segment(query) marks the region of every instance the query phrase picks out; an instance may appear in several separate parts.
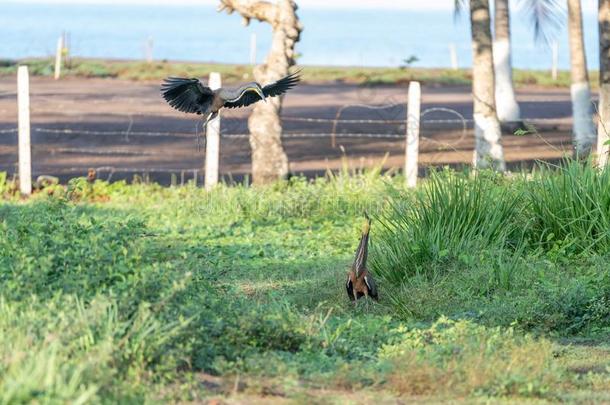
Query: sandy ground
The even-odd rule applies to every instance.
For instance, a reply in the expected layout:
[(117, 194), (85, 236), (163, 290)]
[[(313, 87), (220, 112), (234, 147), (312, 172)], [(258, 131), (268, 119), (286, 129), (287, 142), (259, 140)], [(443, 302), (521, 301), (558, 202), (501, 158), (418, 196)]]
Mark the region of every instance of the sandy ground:
[[(132, 178), (135, 173), (145, 173), (153, 179), (168, 184), (173, 173), (177, 181), (192, 179), (195, 174), (201, 182), (204, 152), (198, 145), (196, 134), (199, 121), (195, 118), (172, 110), (159, 96), (158, 83), (131, 82), (112, 79), (66, 79), (58, 81), (37, 77), (31, 79), (31, 101), (33, 160), (33, 175), (50, 174), (65, 178), (84, 175), (89, 167), (99, 168), (101, 178)], [(303, 122), (297, 118), (334, 119), (341, 108), (352, 103), (373, 106), (396, 104), (393, 108), (375, 109), (354, 106), (343, 108), (340, 119), (361, 119), (402, 121), (406, 115), (407, 86), (381, 87), (364, 87), (338, 83), (321, 85), (303, 84), (286, 96), (283, 112), (286, 149), (292, 173), (313, 175), (341, 168), (345, 160), (351, 168), (369, 167), (383, 163), (385, 169), (400, 169), (404, 163), (404, 123), (338, 124), (336, 128), (336, 143), (334, 147), (330, 135), (309, 138), (291, 137), (291, 134), (329, 134), (333, 132), (333, 122)], [(508, 135), (504, 137), (505, 155), (511, 169), (528, 166), (537, 159), (557, 160), (570, 150), (571, 112), (569, 90), (528, 88), (519, 91), (517, 96), (524, 118), (550, 119), (535, 124), (538, 134), (523, 136)], [(457, 165), (471, 162), (474, 142), (470, 123), (466, 132), (461, 122), (441, 123), (429, 120), (456, 120), (457, 114), (445, 111), (433, 111), (426, 114), (422, 126), (420, 149), (420, 167), (422, 171), (429, 165)], [(423, 87), (422, 111), (432, 108), (450, 109), (468, 118), (472, 116), (472, 101), (469, 87)], [(241, 179), (250, 172), (250, 147), (247, 139), (227, 136), (221, 142), (221, 173), (225, 179)], [(16, 80), (10, 77), (0, 78), (0, 131), (17, 127)], [(14, 172), (17, 164), (17, 137), (15, 133), (0, 133), (0, 171)], [(250, 109), (225, 112), (222, 121), (222, 134), (247, 134), (246, 119)], [(394, 138), (369, 137), (365, 134), (390, 135)], [(358, 134), (346, 138), (340, 134)]]

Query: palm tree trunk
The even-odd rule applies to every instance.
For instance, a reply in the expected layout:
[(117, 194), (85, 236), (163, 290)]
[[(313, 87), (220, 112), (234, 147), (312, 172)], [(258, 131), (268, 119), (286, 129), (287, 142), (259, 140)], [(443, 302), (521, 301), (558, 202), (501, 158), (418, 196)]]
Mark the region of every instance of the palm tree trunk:
[(598, 134), (597, 153), (598, 164), (602, 167), (608, 164), (610, 149), (610, 113), (610, 0), (599, 0), (599, 12), (598, 16), (599, 20), (600, 58), (600, 96)]
[(503, 172), (505, 167), (501, 137), (500, 123), (497, 116), (495, 104), (495, 86), (490, 14), (489, 7), (489, 0), (470, 0), (470, 11), (473, 54), (473, 100), (475, 136), (474, 166), (478, 168), (486, 168), (490, 167)]
[(494, 20), (495, 28), (495, 33), (493, 45), (493, 52), (495, 72), (495, 97), (497, 109), (497, 114), (500, 121), (504, 123), (515, 122), (520, 120), (520, 109), (516, 99), (513, 84), (511, 52), (509, 0), (495, 0), (495, 16)]
[[(270, 23), (273, 28), (271, 49), (264, 64), (255, 68), (254, 73), (255, 79), (263, 85), (280, 79), (289, 73), (290, 66), (294, 65), (294, 46), (299, 39), (302, 26), (296, 14), (297, 6), (293, 0), (282, 0), (272, 3), (267, 1), (249, 0), (221, 0), (220, 11), (226, 10), (230, 13), (235, 10), (243, 16), (245, 25), (253, 18)], [(252, 179), (254, 184), (265, 184), (284, 178), (288, 173), (288, 159), (283, 147), (281, 138), (282, 130), (280, 115), (282, 103), (282, 98), (271, 98), (265, 103), (257, 103), (248, 121), (248, 125), (250, 133), (250, 143), (252, 150)]]
[(590, 152), (596, 137), (591, 106), (591, 94), (586, 61), (582, 23), (582, 13), (580, 0), (568, 0), (568, 26), (570, 50), (571, 62), (571, 92), (573, 115), (573, 140), (576, 156), (583, 157), (587, 156)]

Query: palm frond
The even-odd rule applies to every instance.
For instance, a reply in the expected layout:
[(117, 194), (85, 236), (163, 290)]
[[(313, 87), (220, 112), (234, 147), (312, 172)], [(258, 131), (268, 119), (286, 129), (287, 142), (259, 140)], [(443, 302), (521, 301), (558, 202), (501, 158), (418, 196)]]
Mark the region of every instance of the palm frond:
[(454, 20), (457, 20), (461, 15), (462, 10), (466, 7), (467, 7), (468, 1), (466, 0), (454, 0)]
[(549, 46), (563, 26), (566, 19), (565, 1), (557, 0), (520, 0), (519, 4), (522, 8), (522, 10), (529, 19), (532, 25), (534, 32), (534, 39), (538, 42), (540, 42), (546, 46)]

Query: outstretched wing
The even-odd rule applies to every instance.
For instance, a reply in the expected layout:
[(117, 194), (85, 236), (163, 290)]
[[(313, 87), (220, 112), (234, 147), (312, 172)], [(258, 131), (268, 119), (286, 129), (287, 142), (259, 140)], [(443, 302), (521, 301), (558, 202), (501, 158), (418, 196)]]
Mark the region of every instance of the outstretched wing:
[(161, 91), (164, 99), (175, 109), (186, 113), (194, 113), (201, 114), (207, 110), (212, 103), (214, 97), (214, 93), (209, 87), (203, 86), (198, 79), (190, 79), (184, 78), (170, 77), (165, 79), (161, 87)]
[(267, 85), (263, 88), (263, 93), (268, 97), (272, 97), (277, 96), (283, 94), (287, 91), (295, 86), (300, 80), (300, 70), (279, 80), (274, 83)]
[[(226, 100), (224, 106), (224, 107), (231, 108), (243, 107), (248, 106), (256, 102), (261, 100), (260, 95), (256, 92), (255, 87), (256, 83), (247, 83), (234, 90), (226, 90), (220, 95)], [(298, 71), (262, 88), (263, 94), (267, 97), (274, 97), (283, 94), (287, 91), (295, 86), (300, 80), (300, 71)]]
[(225, 99), (224, 107), (229, 108), (245, 107), (261, 100), (261, 98), (256, 90), (257, 83), (253, 82), (249, 82), (235, 89), (227, 89), (223, 88), (220, 93), (221, 98)]

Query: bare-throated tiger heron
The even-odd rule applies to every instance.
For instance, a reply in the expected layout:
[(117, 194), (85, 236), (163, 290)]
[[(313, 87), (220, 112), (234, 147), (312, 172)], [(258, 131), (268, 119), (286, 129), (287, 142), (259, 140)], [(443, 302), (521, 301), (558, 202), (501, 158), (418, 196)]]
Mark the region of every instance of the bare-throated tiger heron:
[(363, 228), (360, 240), (355, 256), (354, 261), (348, 274), (346, 286), (348, 297), (356, 304), (357, 300), (362, 297), (370, 297), (378, 301), (378, 293), (376, 284), (366, 265), (368, 254), (368, 247), (371, 222), (370, 218), (365, 213), (365, 224)]
[(204, 131), (206, 124), (217, 116), (220, 109), (225, 108), (231, 108), (246, 107), (260, 100), (281, 95), (296, 85), (300, 80), (300, 70), (275, 82), (262, 87), (258, 82), (245, 83), (235, 88), (220, 88), (215, 90), (203, 85), (197, 78), (186, 78), (170, 77), (165, 79), (161, 87), (162, 97), (176, 110), (187, 113), (193, 113), (204, 116)]

